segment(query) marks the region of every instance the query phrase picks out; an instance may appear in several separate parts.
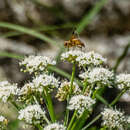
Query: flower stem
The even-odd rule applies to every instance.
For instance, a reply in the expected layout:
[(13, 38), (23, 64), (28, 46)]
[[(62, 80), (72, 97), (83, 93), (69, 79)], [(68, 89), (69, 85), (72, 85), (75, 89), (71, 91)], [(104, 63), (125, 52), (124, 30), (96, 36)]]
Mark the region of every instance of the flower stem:
[(120, 98), (127, 90), (126, 88), (122, 90), (112, 102), (110, 105), (111, 106), (115, 105), (115, 104)]
[[(75, 63), (73, 63), (72, 72), (71, 78), (70, 89), (70, 96), (69, 94), (67, 100), (67, 104), (68, 106), (69, 99), (71, 94), (73, 90), (73, 81), (74, 83), (75, 72), (76, 68)], [(69, 117), (69, 111), (66, 107), (65, 119), (64, 123), (65, 127), (68, 123)]]
[(73, 123), (76, 116), (77, 111), (75, 111), (73, 115), (69, 124), (67, 130), (71, 130), (71, 127)]
[(96, 116), (90, 123), (85, 126), (82, 130), (87, 130), (87, 128), (88, 128), (101, 117), (101, 114), (100, 114)]
[(43, 127), (39, 126), (41, 125), (39, 124), (34, 125), (39, 129), (37, 130), (43, 130)]
[[(69, 111), (66, 107), (65, 116), (65, 120), (64, 118), (65, 122), (64, 120), (64, 125), (67, 126), (69, 117)], [(68, 95), (67, 101), (67, 105), (68, 107), (69, 97)]]
[(50, 116), (50, 117), (53, 123), (54, 122), (56, 121), (56, 117), (54, 111), (54, 109), (52, 101), (50, 94), (49, 94), (47, 89), (45, 87), (44, 92), (44, 97), (46, 101), (46, 103)]
[(17, 102), (11, 101), (12, 104), (19, 112), (20, 108), (16, 103)]
[(50, 122), (46, 116), (45, 114), (44, 117), (44, 118), (47, 123), (50, 124)]
[[(117, 102), (120, 98), (127, 90), (126, 88), (122, 90), (112, 102), (110, 105), (108, 105), (110, 108), (117, 103)], [(87, 130), (87, 128), (88, 128), (101, 117), (101, 114), (100, 114), (96, 116), (89, 124), (85, 126), (82, 130)]]
[(83, 93), (84, 93), (87, 87), (88, 83), (86, 80), (85, 83), (83, 87)]
[(72, 69), (71, 84), (70, 85), (70, 95), (72, 93), (73, 89), (73, 85), (75, 74), (76, 67), (74, 62)]

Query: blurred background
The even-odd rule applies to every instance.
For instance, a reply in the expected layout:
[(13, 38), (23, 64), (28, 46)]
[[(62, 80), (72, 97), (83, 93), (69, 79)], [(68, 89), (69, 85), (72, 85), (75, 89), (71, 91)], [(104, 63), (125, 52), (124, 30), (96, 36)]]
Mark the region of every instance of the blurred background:
[[(121, 72), (126, 73), (130, 73), (130, 48), (129, 50), (130, 43), (130, 0), (0, 0), (0, 80), (8, 80), (17, 83), (21, 86), (30, 78), (30, 76), (21, 72), (18, 64), (19, 60), (19, 56), (24, 55), (28, 55), (32, 54), (37, 55), (45, 55), (54, 57), (58, 62), (58, 67), (65, 70), (66, 72), (70, 72), (71, 69), (69, 63), (62, 67), (62, 63), (59, 60), (59, 54), (63, 51), (63, 47), (64, 41), (69, 39), (71, 36), (73, 31), (76, 30), (80, 38), (86, 45), (85, 52), (93, 50), (101, 54), (108, 59), (108, 64), (111, 68), (115, 67), (117, 69), (117, 73)], [(9, 117), (9, 119), (13, 122), (10, 126), (10, 130), (18, 130), (17, 123), (15, 119), (17, 115), (14, 108), (9, 105), (1, 104), (0, 112)], [(122, 95), (119, 105), (128, 114), (130, 114), (130, 98), (129, 94)], [(116, 64), (120, 56), (120, 65)]]

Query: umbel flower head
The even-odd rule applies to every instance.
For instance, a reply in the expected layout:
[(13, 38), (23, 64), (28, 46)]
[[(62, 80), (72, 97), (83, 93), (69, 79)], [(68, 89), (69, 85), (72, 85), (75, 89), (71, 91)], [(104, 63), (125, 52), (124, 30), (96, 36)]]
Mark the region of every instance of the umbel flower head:
[(121, 90), (125, 88), (130, 89), (130, 74), (120, 74), (116, 76), (116, 83), (119, 89), (121, 89)]
[(92, 66), (90, 67), (94, 66), (98, 66), (101, 65), (106, 62), (106, 59), (101, 56), (100, 54), (96, 53), (93, 52), (95, 51), (93, 51), (86, 53), (82, 53), (82, 55), (80, 55), (80, 56), (76, 58), (76, 61), (80, 64), (78, 65), (82, 67), (83, 66)]
[(81, 51), (77, 50), (71, 50), (66, 52), (61, 55), (61, 60), (71, 62), (69, 63), (73, 63), (76, 62), (80, 67), (85, 66), (89, 66), (87, 67), (92, 66), (90, 67), (94, 66), (98, 66), (101, 65), (106, 62), (106, 59), (101, 56), (100, 54), (92, 52), (85, 53)]
[(111, 87), (113, 79), (114, 79), (114, 73), (108, 70), (108, 69), (98, 67), (93, 69), (91, 70), (93, 71), (82, 73), (84, 74), (80, 74), (79, 77), (80, 77), (85, 80), (86, 80), (90, 83), (92, 84), (99, 83), (103, 84), (104, 85), (108, 85), (108, 87)]
[(76, 59), (84, 54), (84, 52), (77, 50), (72, 50), (68, 51), (64, 53), (62, 53), (61, 58), (61, 60), (70, 62), (71, 63), (77, 62), (76, 61)]
[(66, 127), (61, 124), (57, 123), (52, 123), (54, 124), (50, 124), (46, 126), (43, 130), (66, 130)]
[(20, 93), (20, 95), (28, 94), (34, 92), (38, 92), (42, 93), (44, 88), (44, 87), (48, 87), (49, 90), (52, 90), (55, 86), (57, 88), (59, 84), (59, 81), (52, 75), (42, 74), (37, 76), (36, 75), (36, 79), (35, 77), (31, 83), (29, 83), (25, 84), (23, 88), (21, 88)]
[(102, 121), (102, 125), (107, 127), (108, 129), (112, 130), (114, 128), (120, 130), (124, 130), (126, 124), (128, 123), (126, 117), (125, 118), (124, 113), (117, 110), (114, 110), (109, 108), (105, 108), (103, 112), (101, 112), (103, 123)]
[(18, 94), (19, 89), (18, 89), (16, 84), (11, 84), (7, 81), (4, 81), (0, 82), (0, 100), (5, 103), (6, 101), (7, 103), (7, 101), (10, 97)]
[(32, 56), (27, 57), (22, 61), (19, 63), (20, 65), (25, 67), (26, 68), (22, 69), (22, 71), (32, 73), (34, 72), (45, 71), (48, 66), (50, 65), (54, 65), (57, 63), (55, 61), (48, 57), (44, 56), (36, 56), (30, 55)]
[(89, 111), (93, 110), (92, 109), (93, 104), (95, 104), (95, 100), (91, 98), (88, 96), (81, 95), (78, 95), (74, 96), (70, 99), (68, 107), (69, 110), (77, 110), (78, 113), (81, 114), (86, 110)]
[(45, 115), (45, 111), (41, 109), (40, 105), (39, 105), (35, 104), (37, 105), (30, 105), (23, 109), (19, 111), (19, 114), (18, 118), (19, 120), (23, 120), (27, 122), (25, 123), (34, 124), (39, 124), (40, 122), (40, 120), (44, 119)]
[(2, 129), (6, 127), (8, 123), (8, 121), (4, 116), (0, 115), (0, 128)]
[[(59, 101), (63, 101), (67, 99), (67, 97), (70, 93), (70, 88), (71, 82), (65, 81), (62, 83), (61, 82), (60, 88), (59, 86), (58, 91), (56, 97), (57, 97)], [(74, 95), (79, 94), (81, 93), (81, 91), (78, 85), (74, 82), (72, 88), (72, 93), (71, 94), (73, 95), (76, 94)]]

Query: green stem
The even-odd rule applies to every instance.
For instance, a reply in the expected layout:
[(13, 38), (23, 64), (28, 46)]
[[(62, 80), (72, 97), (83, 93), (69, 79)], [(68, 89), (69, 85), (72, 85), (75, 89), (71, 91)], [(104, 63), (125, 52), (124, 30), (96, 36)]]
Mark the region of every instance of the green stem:
[(88, 83), (86, 80), (83, 88), (83, 93), (84, 93), (87, 87)]
[(49, 124), (50, 124), (50, 122), (46, 116), (45, 114), (44, 116), (44, 120)]
[[(112, 102), (112, 103), (107, 106), (111, 107), (117, 103), (117, 102), (120, 98), (127, 90), (128, 89), (125, 89), (121, 91), (118, 95)], [(101, 114), (100, 114), (96, 116), (89, 124), (85, 126), (82, 130), (87, 130), (87, 128), (88, 128), (101, 117)]]
[(101, 115), (100, 113), (99, 115), (98, 115), (87, 125), (83, 128), (81, 129), (83, 130), (87, 130), (87, 128), (88, 128), (95, 122), (99, 119), (100, 119)]
[(89, 112), (85, 110), (81, 116), (80, 115), (79, 119), (76, 120), (73, 125), (71, 129), (72, 130), (81, 130), (81, 129), (88, 118), (89, 116)]
[(71, 130), (71, 127), (75, 119), (77, 112), (76, 110), (73, 115), (69, 124), (67, 130)]
[(56, 121), (56, 117), (54, 111), (54, 109), (52, 101), (51, 96), (48, 92), (47, 88), (44, 89), (44, 95), (46, 96), (44, 96), (46, 99), (46, 103), (50, 116), (50, 117), (53, 123), (54, 122)]
[(95, 95), (97, 99), (107, 106), (110, 107), (110, 105), (103, 97), (98, 94)]
[(20, 108), (16, 103), (17, 102), (12, 101), (11, 102), (15, 108), (16, 108), (19, 112)]
[(75, 71), (76, 67), (74, 62), (72, 69), (71, 84), (70, 85), (70, 94), (72, 94), (73, 88), (73, 84), (75, 75)]
[(110, 105), (111, 106), (115, 105), (116, 103), (120, 98), (127, 90), (126, 88), (122, 90), (112, 102)]
[[(71, 81), (70, 86), (70, 96), (69, 94), (67, 100), (67, 104), (68, 106), (69, 99), (71, 94), (73, 90), (73, 84), (75, 75), (75, 71), (76, 67), (75, 68), (75, 64), (74, 62), (72, 69)], [(65, 117), (65, 121), (64, 124), (67, 125), (68, 124), (69, 116), (69, 111), (70, 110), (66, 109)]]
[[(55, 72), (60, 75), (66, 77), (68, 79), (72, 78), (70, 77), (72, 76), (68, 73), (54, 66), (48, 66), (48, 70), (51, 71)], [(75, 77), (75, 81), (79, 86), (83, 86), (81, 82), (76, 78)]]
[(39, 124), (34, 125), (40, 130), (43, 130), (43, 127), (39, 126), (41, 125)]
[[(49, 125), (50, 123), (47, 117), (45, 116), (47, 115), (44, 115), (44, 119)], [(39, 105), (39, 104), (35, 96), (33, 96), (35, 103)]]
[[(69, 118), (69, 110), (66, 108), (65, 114), (64, 125), (67, 126)], [(68, 95), (67, 101), (67, 105), (68, 107), (69, 97)]]

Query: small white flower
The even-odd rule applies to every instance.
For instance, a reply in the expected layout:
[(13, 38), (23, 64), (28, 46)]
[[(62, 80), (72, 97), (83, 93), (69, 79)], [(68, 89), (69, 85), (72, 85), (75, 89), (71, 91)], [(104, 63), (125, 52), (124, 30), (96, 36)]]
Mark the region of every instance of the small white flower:
[(57, 123), (52, 123), (54, 124), (51, 124), (45, 127), (44, 130), (66, 130), (66, 127), (61, 124)]
[(38, 92), (42, 93), (44, 88), (44, 87), (48, 87), (50, 90), (54, 88), (54, 87), (58, 87), (59, 83), (59, 81), (52, 75), (42, 74), (38, 76), (36, 76), (36, 79), (35, 77), (31, 83), (29, 83), (25, 84), (21, 89), (19, 94), (21, 95), (28, 94), (30, 92)]
[(130, 74), (120, 74), (116, 76), (116, 83), (119, 89), (130, 88)]
[[(58, 89), (58, 91), (56, 97), (57, 97), (59, 101), (65, 101), (63, 100), (67, 99), (67, 97), (70, 93), (71, 88), (70, 90), (70, 88), (71, 82), (65, 81), (64, 82), (63, 81)], [(71, 94), (77, 94), (81, 93), (81, 91), (78, 85), (74, 82), (73, 81), (72, 92)]]
[(78, 57), (77, 58), (76, 60), (79, 64), (79, 66), (98, 66), (106, 62), (106, 59), (101, 56), (100, 54), (96, 53), (93, 52), (95, 51), (93, 51), (86, 53), (81, 53), (83, 54)]
[(52, 75), (43, 74), (38, 76), (34, 79), (33, 78), (33, 83), (34, 83), (36, 87), (37, 85), (37, 87), (41, 85), (42, 86), (55, 86), (57, 88), (59, 84), (58, 80)]
[(103, 112), (101, 112), (103, 122), (102, 123), (103, 126), (107, 126), (110, 130), (114, 128), (121, 130), (124, 130), (124, 126), (127, 124), (127, 120), (125, 116), (124, 117), (124, 113), (117, 110), (114, 110), (109, 108), (105, 108)]
[(88, 96), (81, 95), (77, 95), (75, 96), (74, 96), (70, 99), (68, 109), (71, 110), (77, 110), (79, 114), (81, 114), (86, 110), (91, 111), (92, 109), (92, 105), (95, 104), (95, 100), (91, 98)]
[(20, 89), (18, 89), (16, 84), (11, 84), (7, 81), (4, 81), (0, 82), (0, 98), (4, 103), (8, 101), (6, 100), (8, 100), (10, 96), (15, 95), (17, 95), (19, 90)]
[(6, 118), (2, 116), (0, 116), (0, 122), (4, 122), (4, 121)]
[(19, 114), (18, 119), (20, 120), (24, 120), (28, 123), (30, 124), (35, 123), (39, 123), (40, 121), (40, 120), (44, 119), (45, 115), (45, 111), (41, 109), (40, 105), (30, 105), (25, 108), (19, 111)]
[(55, 61), (48, 57), (44, 56), (36, 56), (30, 55), (32, 56), (27, 57), (22, 61), (19, 63), (20, 65), (25, 66), (25, 70), (22, 71), (26, 72), (30, 72), (31, 73), (39, 71), (43, 71), (50, 65), (54, 65), (57, 63)]
[(89, 78), (89, 72), (87, 71), (85, 72), (84, 72), (80, 74), (79, 75), (80, 78), (85, 80)]
[(69, 51), (68, 51), (64, 53), (62, 53), (61, 58), (61, 60), (71, 62), (69, 63), (74, 63), (75, 62), (77, 57), (81, 56), (85, 53), (84, 52), (77, 50), (71, 50)]
[(4, 130), (6, 127), (8, 123), (8, 121), (4, 116), (0, 115), (0, 129)]
[(108, 87), (111, 87), (112, 81), (114, 78), (114, 73), (108, 70), (109, 69), (101, 68), (96, 68), (92, 69), (92, 71), (88, 72), (86, 72), (84, 73), (79, 75), (82, 79), (86, 80), (86, 78), (88, 82), (91, 83), (100, 83), (104, 85), (108, 85)]

